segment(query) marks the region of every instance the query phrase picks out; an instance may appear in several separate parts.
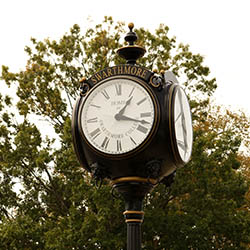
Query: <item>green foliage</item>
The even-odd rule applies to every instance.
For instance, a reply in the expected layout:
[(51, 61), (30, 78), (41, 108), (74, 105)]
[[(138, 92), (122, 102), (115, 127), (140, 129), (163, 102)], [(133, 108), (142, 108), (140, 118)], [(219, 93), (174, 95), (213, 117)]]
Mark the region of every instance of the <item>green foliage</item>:
[[(31, 38), (31, 46), (24, 48), (29, 58), (25, 69), (17, 73), (10, 72), (8, 67), (2, 66), (1, 78), (7, 86), (17, 90), (13, 100), (8, 96), (0, 95), (0, 249), (101, 249), (105, 250), (126, 249), (126, 227), (122, 214), (124, 207), (123, 201), (111, 198), (111, 186), (107, 183), (100, 188), (96, 188), (91, 178), (79, 165), (72, 147), (71, 128), (71, 111), (76, 98), (79, 94), (79, 80), (84, 76), (89, 77), (99, 69), (125, 62), (114, 53), (123, 43), (122, 37), (126, 31), (123, 23), (116, 23), (109, 17), (105, 17), (104, 22), (88, 29), (82, 34), (78, 25), (74, 25), (59, 41), (47, 39), (41, 41)], [(210, 97), (216, 89), (216, 80), (210, 77), (210, 69), (203, 65), (203, 56), (191, 52), (188, 45), (177, 44), (176, 38), (168, 35), (169, 28), (165, 25), (161, 25), (153, 33), (143, 28), (137, 28), (138, 43), (147, 49), (146, 55), (139, 60), (139, 64), (150, 69), (169, 69), (179, 76), (184, 85), (189, 96), (192, 109), (194, 125), (194, 144), (191, 162), (186, 167), (178, 170), (174, 183), (169, 189), (159, 184), (145, 200), (145, 220), (143, 226), (143, 249), (200, 249), (249, 249), (250, 237), (250, 225), (249, 202), (246, 198), (248, 187), (246, 179), (249, 160), (240, 154), (239, 149), (242, 144), (249, 147), (249, 120), (242, 114), (233, 113), (214, 106), (210, 103)]]

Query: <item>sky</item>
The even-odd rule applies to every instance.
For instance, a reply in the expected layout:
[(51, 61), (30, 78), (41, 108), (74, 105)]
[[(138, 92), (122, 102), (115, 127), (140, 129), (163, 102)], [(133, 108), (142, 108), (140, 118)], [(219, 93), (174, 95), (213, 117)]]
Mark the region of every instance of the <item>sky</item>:
[(80, 25), (83, 32), (91, 24), (86, 20), (91, 19), (94, 24), (101, 23), (105, 16), (112, 16), (115, 21), (122, 21), (127, 24), (133, 22), (136, 27), (142, 27), (154, 31), (162, 22), (170, 27), (170, 36), (176, 36), (178, 42), (190, 45), (190, 50), (194, 53), (199, 53), (205, 57), (205, 64), (211, 69), (211, 77), (216, 77), (218, 85), (215, 97), (217, 103), (228, 107), (233, 110), (241, 109), (250, 116), (250, 82), (249, 78), (250, 42), (250, 0), (156, 0), (152, 1), (142, 0), (128, 0), (124, 1), (112, 0), (103, 1), (99, 0), (45, 0), (41, 1), (31, 0), (9, 0), (0, 2), (0, 65), (6, 65), (14, 72), (25, 68), (27, 58), (24, 51), (24, 47), (31, 44), (29, 39), (33, 37), (42, 40), (46, 38), (58, 39), (64, 34), (76, 23)]

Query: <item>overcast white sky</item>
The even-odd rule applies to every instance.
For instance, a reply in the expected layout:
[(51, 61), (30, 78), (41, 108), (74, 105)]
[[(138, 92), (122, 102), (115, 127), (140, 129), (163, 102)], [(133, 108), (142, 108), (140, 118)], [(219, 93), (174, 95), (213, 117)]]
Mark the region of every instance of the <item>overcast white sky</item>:
[(30, 44), (30, 36), (43, 40), (45, 38), (58, 39), (76, 23), (84, 29), (88, 26), (87, 19), (89, 15), (95, 23), (101, 23), (105, 15), (112, 16), (115, 21), (134, 22), (136, 27), (142, 27), (153, 30), (162, 22), (170, 27), (170, 34), (176, 36), (178, 41), (191, 46), (191, 51), (205, 56), (206, 65), (210, 67), (212, 75), (216, 77), (219, 86), (215, 96), (218, 103), (230, 106), (234, 109), (240, 108), (250, 114), (250, 82), (249, 78), (250, 42), (250, 0), (156, 0), (152, 1), (142, 0), (126, 0), (122, 1), (110, 0), (103, 1), (99, 0), (28, 0), (2, 0), (0, 4), (0, 65), (8, 65), (13, 72), (25, 68), (26, 58), (23, 47)]

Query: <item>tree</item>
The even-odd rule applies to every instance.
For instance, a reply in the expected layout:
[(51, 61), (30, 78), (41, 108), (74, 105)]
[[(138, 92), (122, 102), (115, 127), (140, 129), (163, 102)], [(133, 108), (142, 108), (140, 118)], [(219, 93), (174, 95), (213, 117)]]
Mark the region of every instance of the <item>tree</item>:
[[(111, 198), (111, 189), (107, 179), (102, 187), (96, 187), (91, 177), (79, 165), (72, 147), (71, 128), (71, 113), (74, 102), (79, 93), (79, 80), (84, 76), (88, 78), (95, 72), (108, 66), (124, 63), (115, 53), (116, 49), (122, 46), (121, 36), (125, 34), (124, 23), (114, 23), (111, 17), (105, 17), (104, 22), (86, 30), (82, 36), (79, 25), (75, 25), (58, 41), (47, 39), (41, 41), (31, 38), (32, 45), (25, 48), (29, 58), (25, 70), (13, 74), (7, 66), (2, 66), (1, 78), (9, 88), (17, 90), (12, 97), (1, 95), (0, 143), (0, 249), (126, 249), (126, 228), (122, 214), (124, 204), (122, 200)], [(145, 220), (143, 226), (143, 249), (248, 249), (250, 237), (249, 193), (247, 200), (249, 158), (239, 151), (241, 143), (247, 143), (247, 132), (249, 128), (249, 120), (242, 114), (235, 114), (229, 111), (224, 112), (210, 103), (210, 99), (216, 88), (216, 80), (209, 77), (210, 69), (203, 65), (203, 57), (190, 51), (189, 46), (177, 43), (175, 37), (170, 38), (168, 34), (169, 28), (163, 24), (153, 33), (142, 28), (136, 30), (139, 37), (138, 41), (147, 49), (147, 54), (137, 63), (150, 69), (170, 69), (181, 78), (190, 99), (193, 116), (195, 140), (191, 162), (185, 167), (177, 171), (174, 184), (169, 188), (160, 183), (145, 200)]]

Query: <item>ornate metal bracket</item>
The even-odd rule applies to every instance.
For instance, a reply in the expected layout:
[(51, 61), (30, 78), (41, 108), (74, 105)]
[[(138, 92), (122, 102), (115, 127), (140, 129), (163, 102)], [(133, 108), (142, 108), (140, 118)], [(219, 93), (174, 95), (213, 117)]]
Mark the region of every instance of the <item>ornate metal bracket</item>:
[[(146, 171), (149, 182), (150, 180), (151, 179), (156, 179), (160, 176), (161, 166), (162, 163), (161, 160), (151, 160), (153, 161), (149, 161), (146, 165)], [(151, 183), (154, 185), (158, 184), (158, 182), (156, 183)]]
[(154, 86), (152, 87), (157, 88), (160, 92), (162, 89), (163, 83), (164, 81), (161, 77), (154, 75), (152, 75), (150, 79), (150, 82), (151, 86)]
[(99, 181), (101, 186), (103, 179), (108, 178), (110, 178), (110, 174), (107, 169), (100, 164), (96, 162), (97, 163), (93, 163), (90, 167), (93, 178), (96, 182), (97, 184)]
[(125, 42), (126, 40), (129, 44), (129, 45), (118, 49), (117, 52), (118, 55), (123, 58), (126, 59), (127, 63), (127, 64), (131, 64), (133, 65), (135, 64), (137, 59), (138, 59), (144, 55), (146, 51), (145, 48), (142, 47), (134, 44), (136, 42), (137, 38), (137, 36), (135, 32), (133, 32), (134, 24), (132, 23), (131, 22), (128, 26), (130, 30), (131, 31), (127, 33), (125, 37)]
[(80, 81), (80, 94), (81, 96), (85, 96), (89, 90), (90, 88), (90, 87), (89, 83), (88, 83), (86, 78), (84, 76)]

